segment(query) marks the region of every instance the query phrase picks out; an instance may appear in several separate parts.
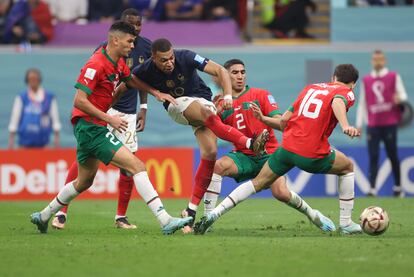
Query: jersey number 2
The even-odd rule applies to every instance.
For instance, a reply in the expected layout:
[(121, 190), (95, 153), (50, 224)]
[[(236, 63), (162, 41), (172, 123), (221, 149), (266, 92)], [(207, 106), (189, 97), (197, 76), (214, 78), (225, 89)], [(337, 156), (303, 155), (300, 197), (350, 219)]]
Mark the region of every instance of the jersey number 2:
[(237, 120), (236, 122), (237, 126), (237, 129), (241, 130), (242, 129), (246, 128), (246, 127), (243, 123), (244, 119), (243, 114), (239, 113), (241, 114), (238, 114), (235, 116)]
[[(314, 119), (318, 117), (323, 104), (323, 102), (321, 99), (315, 98), (319, 95), (326, 95), (330, 92), (327, 90), (321, 90), (309, 89), (302, 101), (299, 109), (298, 116), (302, 116)], [(314, 106), (312, 107), (314, 107), (313, 111), (310, 110), (312, 103)]]

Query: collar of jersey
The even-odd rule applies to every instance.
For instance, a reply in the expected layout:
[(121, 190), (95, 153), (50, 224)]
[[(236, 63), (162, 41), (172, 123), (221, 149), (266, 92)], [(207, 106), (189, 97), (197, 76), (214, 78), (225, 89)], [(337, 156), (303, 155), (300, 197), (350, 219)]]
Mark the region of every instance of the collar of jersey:
[(246, 85), (245, 90), (238, 96), (237, 97), (233, 97), (233, 99), (237, 99), (241, 97), (243, 95), (250, 89), (248, 85)]
[(103, 46), (101, 51), (104, 56), (116, 67), (117, 67), (117, 63), (111, 59), (111, 58), (107, 53), (104, 47)]

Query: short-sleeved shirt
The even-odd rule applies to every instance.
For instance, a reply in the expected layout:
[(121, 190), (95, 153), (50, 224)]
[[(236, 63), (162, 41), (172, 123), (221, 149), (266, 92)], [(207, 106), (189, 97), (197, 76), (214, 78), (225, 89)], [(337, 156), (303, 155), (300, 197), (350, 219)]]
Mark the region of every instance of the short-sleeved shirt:
[[(168, 93), (175, 98), (183, 96), (196, 97), (204, 98), (210, 101), (212, 94), (210, 89), (204, 82), (198, 74), (196, 70), (203, 71), (209, 60), (189, 50), (174, 50), (175, 60), (175, 67), (171, 74), (167, 74), (158, 69), (152, 59), (148, 59), (142, 64), (133, 69), (133, 74), (146, 83), (164, 93)], [(169, 103), (165, 102), (163, 107), (168, 108)]]
[[(94, 53), (83, 67), (74, 88), (80, 89), (88, 94), (88, 100), (98, 109), (106, 113), (112, 104), (113, 98), (113, 92), (119, 81), (128, 81), (131, 77), (129, 67), (125, 64), (125, 60), (121, 58), (117, 62), (113, 61), (107, 53), (103, 46)], [(98, 125), (107, 126), (106, 122), (93, 117), (74, 107), (72, 113), (71, 121), (74, 125), (80, 117), (87, 121)]]
[(311, 158), (320, 158), (324, 157), (330, 153), (330, 146), (328, 139), (332, 132), (338, 122), (333, 112), (331, 104), (334, 98), (341, 98), (344, 102), (347, 110), (355, 103), (355, 97), (353, 91), (349, 88), (343, 85), (332, 83), (321, 83), (307, 86), (303, 89), (299, 96), (291, 107), (289, 108), (293, 113), (283, 133), (282, 145), (284, 149), (304, 157)]
[[(254, 102), (258, 105), (265, 116), (273, 117), (274, 115), (281, 114), (277, 103), (272, 95), (267, 91), (262, 89), (246, 87), (245, 91), (241, 93), (238, 97), (233, 97), (233, 108), (228, 110), (222, 110), (219, 115), (224, 123), (238, 129), (241, 132), (248, 137), (252, 137), (261, 133), (266, 128), (269, 132), (269, 138), (265, 149), (268, 154), (274, 153), (278, 146), (278, 142), (275, 136), (273, 129), (254, 117), (253, 112), (250, 108), (250, 102)], [(245, 154), (251, 156), (255, 155), (250, 149), (240, 148), (236, 147), (234, 150)]]

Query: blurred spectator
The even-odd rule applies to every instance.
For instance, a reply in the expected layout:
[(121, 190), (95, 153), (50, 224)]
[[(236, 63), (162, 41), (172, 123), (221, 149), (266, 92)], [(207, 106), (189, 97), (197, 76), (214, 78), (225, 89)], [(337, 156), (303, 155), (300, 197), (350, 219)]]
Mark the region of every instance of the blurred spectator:
[(8, 43), (18, 43), (26, 41), (33, 43), (43, 43), (51, 39), (53, 35), (52, 17), (47, 4), (40, 0), (20, 0), (12, 6), (6, 23), (6, 27), (4, 37), (4, 41)]
[(370, 74), (366, 75), (361, 83), (360, 88), (359, 104), (357, 110), (357, 120), (356, 124), (357, 128), (361, 129), (365, 122), (367, 125), (367, 139), (369, 159), (369, 171), (370, 187), (369, 196), (375, 196), (377, 192), (376, 187), (376, 182), (378, 171), (379, 152), (380, 142), (383, 141), (387, 155), (390, 161), (394, 178), (394, 196), (403, 196), (403, 192), (401, 188), (400, 163), (398, 156), (397, 137), (397, 128), (401, 118), (400, 104), (407, 101), (408, 97), (400, 75), (397, 72), (389, 70), (386, 66), (386, 58), (384, 53), (380, 49), (373, 52), (371, 60), (372, 70)]
[(143, 17), (149, 19), (157, 21), (161, 21), (166, 19), (165, 16), (165, 2), (168, 0), (129, 0), (129, 4), (128, 2), (129, 7), (134, 8), (140, 12)]
[(25, 82), (27, 85), (27, 90), (23, 91), (20, 95), (16, 97), (13, 107), (9, 127), (9, 148), (14, 148), (15, 142), (15, 135), (18, 134), (18, 145), (21, 147), (45, 147), (49, 142), (51, 133), (53, 128), (54, 134), (54, 146), (59, 147), (59, 132), (61, 128), (61, 124), (59, 120), (58, 109), (56, 100), (53, 94), (45, 90), (41, 85), (42, 80), (41, 73), (38, 69), (33, 68), (26, 71)]
[(77, 23), (82, 24), (87, 22), (88, 8), (88, 0), (73, 0), (69, 1), (55, 0), (45, 0), (49, 5), (53, 18), (54, 16), (54, 21), (73, 22)]
[(165, 5), (165, 12), (167, 20), (196, 20), (201, 19), (203, 8), (202, 4), (203, 0), (166, 0)]
[(88, 18), (92, 21), (108, 22), (112, 22), (120, 18), (121, 14), (124, 9), (128, 8), (128, 0), (89, 0), (89, 14)]
[(306, 31), (309, 20), (306, 10), (307, 7), (310, 7), (314, 13), (317, 8), (316, 4), (310, 0), (260, 0), (262, 11), (262, 19), (264, 27), (265, 27), (272, 31), (276, 38), (288, 38), (291, 30), (295, 30), (294, 37), (299, 38), (313, 38)]
[(3, 41), (3, 38), (5, 31), (8, 13), (10, 11), (11, 7), (11, 0), (0, 0), (0, 43), (4, 42)]
[(211, 20), (222, 19), (227, 19), (232, 18), (237, 21), (238, 15), (238, 0), (204, 0), (203, 7), (203, 19)]
[(409, 5), (413, 5), (414, 0), (353, 0), (348, 2), (350, 2), (350, 5), (361, 6), (363, 7), (368, 6), (394, 6)]

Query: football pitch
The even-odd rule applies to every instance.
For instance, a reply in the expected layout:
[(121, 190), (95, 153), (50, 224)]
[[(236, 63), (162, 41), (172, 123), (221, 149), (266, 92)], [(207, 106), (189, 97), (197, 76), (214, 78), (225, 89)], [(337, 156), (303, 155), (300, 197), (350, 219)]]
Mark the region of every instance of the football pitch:
[[(29, 215), (45, 206), (46, 202), (0, 202), (0, 276), (206, 276), (392, 276), (410, 276), (414, 270), (414, 199), (372, 198), (361, 198), (356, 201), (353, 219), (357, 219), (363, 208), (372, 205), (381, 206), (389, 212), (391, 225), (383, 236), (373, 237), (367, 235), (343, 236), (337, 233), (325, 234), (317, 229), (303, 216), (294, 210), (272, 199), (248, 199), (215, 223), (213, 231), (203, 236), (183, 235), (180, 231), (171, 236), (163, 236), (157, 222), (142, 201), (131, 201), (128, 213), (130, 221), (138, 225), (138, 230), (122, 230), (114, 228), (113, 219), (116, 206), (116, 201), (75, 201), (70, 208), (67, 226), (64, 231), (49, 229), (48, 235), (39, 234), (34, 226), (29, 221)], [(334, 198), (307, 198), (309, 204), (332, 218), (337, 225), (338, 219), (338, 201)], [(164, 204), (171, 214), (177, 215), (186, 204), (186, 200), (165, 200)]]

